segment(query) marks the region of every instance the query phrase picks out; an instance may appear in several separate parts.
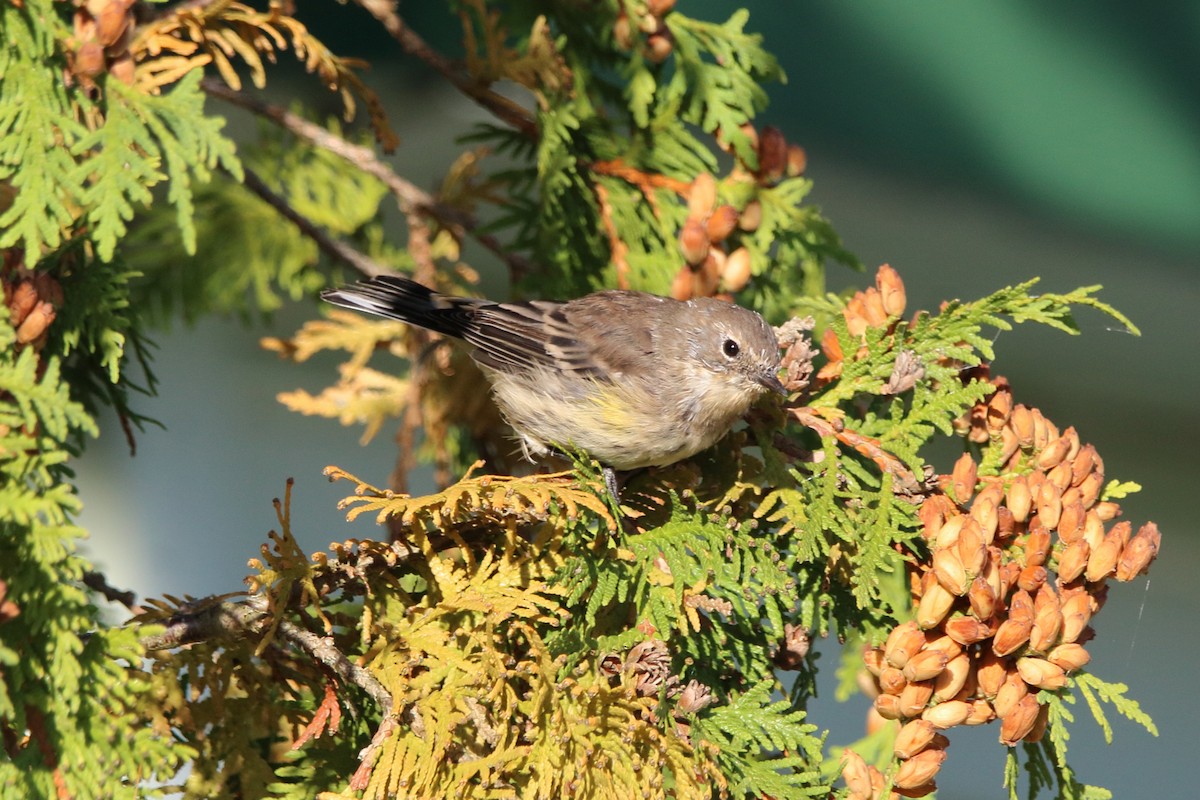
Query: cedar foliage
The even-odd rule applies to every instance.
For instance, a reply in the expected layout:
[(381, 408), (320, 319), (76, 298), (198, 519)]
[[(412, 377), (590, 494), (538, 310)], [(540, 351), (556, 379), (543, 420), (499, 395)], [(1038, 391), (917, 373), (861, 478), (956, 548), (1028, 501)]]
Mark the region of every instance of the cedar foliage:
[[(1154, 730), (1125, 689), (1083, 670), (1086, 642), (1110, 577), (1128, 581), (1157, 553), (1157, 529), (1114, 523), (1127, 484), (1108, 483), (1096, 451), (1015, 399), (1014, 388), (990, 373), (992, 330), (1031, 321), (1076, 334), (1072, 308), (1093, 307), (1133, 326), (1088, 289), (1035, 295), (1033, 281), (906, 318), (903, 282), (889, 267), (851, 298), (825, 292), (826, 265), (858, 266), (805, 196), (804, 151), (752, 120), (766, 105), (765, 83), (784, 77), (741, 10), (722, 23), (693, 19), (668, 2), (563, 4), (457, 2), (466, 59), (453, 64), (408, 28), (391, 0), (357, 0), (398, 43), (492, 113), (432, 196), (393, 172), (367, 142), (241, 93), (242, 74), (262, 87), (277, 56), (291, 52), (354, 113), (357, 97), (382, 150), (398, 144), (354, 60), (331, 53), (282, 2), (259, 8), (226, 0), (149, 7), (123, 0), (25, 0), (0, 7), (0, 280), (0, 787), (5, 797), (515, 797), (870, 797), (929, 794), (949, 741), (931, 731), (1000, 717), (1011, 796), (1025, 772), (1030, 796), (1105, 797), (1104, 790), (1079, 782), (1066, 759), (1071, 707), (1080, 696), (1108, 735), (1104, 704)], [(136, 602), (108, 586), (79, 555), (70, 461), (96, 432), (95, 409), (114, 406), (130, 437), (146, 423), (130, 403), (154, 387), (145, 334), (169, 314), (264, 313), (351, 273), (401, 270), (448, 291), (469, 291), (476, 275), (461, 253), (474, 239), (507, 266), (515, 296), (567, 297), (614, 285), (685, 297), (728, 293), (780, 324), (789, 403), (762, 406), (709, 453), (635, 479), (614, 509), (586, 458), (553, 475), (530, 475), (512, 451), (471, 361), (423, 331), (334, 311), (267, 346), (298, 362), (327, 349), (348, 355), (336, 381), (320, 393), (283, 392), (286, 407), (363, 426), (364, 438), (398, 425), (402, 451), (395, 485), (380, 489), (331, 466), (327, 474), (355, 487), (343, 506), (388, 525), (380, 541), (348, 540), (309, 555), (292, 538), (288, 491), (244, 594)], [(878, 694), (870, 739), (836, 753), (805, 712), (817, 671), (809, 637), (846, 638), (842, 682)], [(235, 146), (205, 103), (206, 94), (253, 111), (269, 123), (257, 145)], [(421, 458), (435, 462), (443, 490), (420, 498), (405, 493), (405, 471)], [(945, 475), (925, 463), (930, 442), (960, 439), (965, 456)], [(102, 619), (96, 593), (125, 602), (136, 614), (129, 625)], [(392, 199), (407, 223), (399, 239), (378, 220)], [(916, 674), (940, 650), (968, 668)], [(493, 92), (498, 80), (523, 87), (522, 103)]]

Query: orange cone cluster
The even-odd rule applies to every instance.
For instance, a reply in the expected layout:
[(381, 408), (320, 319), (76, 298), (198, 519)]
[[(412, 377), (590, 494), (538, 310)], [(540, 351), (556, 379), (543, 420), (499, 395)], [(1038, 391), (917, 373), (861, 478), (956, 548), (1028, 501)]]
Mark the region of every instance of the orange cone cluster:
[(0, 273), (0, 289), (2, 289), (3, 301), (9, 312), (8, 322), (16, 331), (17, 347), (31, 346), (38, 350), (44, 345), (51, 324), (56, 316), (56, 309), (62, 305), (62, 290), (57, 281), (45, 273), (30, 273), (21, 268), (11, 270), (4, 268)]
[[(1073, 427), (1061, 432), (1036, 409), (1014, 404), (1006, 382), (996, 379), (996, 391), (959, 423), (968, 440), (992, 442), (1001, 448), (1001, 477), (978, 478), (976, 463), (965, 453), (919, 510), (930, 556), (910, 574), (915, 617), (893, 629), (883, 646), (865, 652), (865, 687), (874, 697), (874, 713), (901, 724), (893, 750), (899, 764), (892, 776), (892, 796), (921, 797), (933, 791), (948, 741), (939, 731), (1000, 720), (1000, 741), (1007, 746), (1042, 738), (1050, 708), (1039, 700), (1039, 693), (1065, 688), (1070, 673), (1089, 663), (1085, 643), (1092, 637), (1091, 618), (1104, 605), (1109, 577), (1125, 582), (1145, 572), (1157, 554), (1161, 537), (1153, 522), (1133, 533), (1130, 523), (1118, 520), (1120, 506), (1101, 499), (1105, 465), (1093, 446), (1082, 443)], [(882, 798), (885, 777), (851, 752), (844, 760), (844, 778), (854, 798)]]
[[(742, 290), (750, 280), (752, 273), (751, 253), (745, 246), (729, 249), (728, 240), (736, 231), (751, 233), (762, 223), (763, 208), (757, 199), (752, 199), (740, 210), (729, 204), (719, 202), (717, 182), (711, 174), (701, 172), (687, 188), (688, 215), (679, 233), (679, 246), (685, 262), (674, 278), (670, 295), (680, 300), (709, 296), (732, 300), (732, 294)], [(806, 166), (806, 154), (800, 146), (788, 143), (779, 129), (767, 125), (761, 132), (746, 124), (741, 130), (749, 139), (757, 158), (757, 167), (739, 161), (728, 180), (741, 184), (752, 183), (758, 186), (771, 186), (784, 178), (800, 176)], [(722, 144), (732, 155), (738, 155), (726, 144)]]
[(133, 6), (135, 0), (75, 0), (76, 9), (73, 19), (72, 50), (68, 55), (70, 74), (85, 87), (94, 87), (94, 79), (107, 72), (128, 85), (134, 81), (134, 62), (130, 50), (135, 31)]
[(731, 205), (717, 203), (717, 183), (711, 174), (701, 173), (690, 185), (688, 193), (688, 216), (680, 230), (679, 244), (685, 263), (676, 275), (670, 292), (675, 299), (686, 300), (692, 298), (737, 292), (745, 287), (751, 276), (751, 255), (744, 246), (727, 253), (723, 244), (738, 227), (745, 225), (745, 212), (740, 213)]

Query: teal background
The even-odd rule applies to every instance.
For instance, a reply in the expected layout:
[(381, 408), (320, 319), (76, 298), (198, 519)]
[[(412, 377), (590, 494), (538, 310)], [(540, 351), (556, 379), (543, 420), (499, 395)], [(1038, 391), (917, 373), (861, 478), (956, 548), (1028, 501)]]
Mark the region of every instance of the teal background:
[[(1059, 424), (1072, 424), (1103, 453), (1109, 476), (1142, 482), (1146, 489), (1123, 504), (1134, 525), (1153, 518), (1164, 531), (1163, 553), (1150, 578), (1115, 586), (1100, 617), (1091, 670), (1126, 683), (1161, 728), (1157, 740), (1130, 725), (1116, 724), (1117, 744), (1106, 747), (1083, 707), (1070, 744), (1080, 779), (1111, 788), (1117, 798), (1195, 797), (1198, 638), (1196, 574), (1200, 553), (1194, 522), (1200, 426), (1197, 422), (1200, 223), (1200, 4), (909, 2), (855, 1), (751, 4), (750, 29), (762, 31), (788, 73), (765, 117), (807, 148), (815, 200), (868, 269), (891, 262), (906, 280), (911, 308), (931, 308), (947, 297), (970, 298), (1036, 275), (1050, 292), (1103, 283), (1103, 298), (1132, 316), (1144, 334), (1133, 338), (1098, 313), (1080, 314), (1081, 338), (1032, 327), (998, 335), (996, 371), (1011, 379), (1019, 399), (1040, 407)], [(264, 328), (215, 319), (159, 337), (160, 396), (140, 409), (167, 425), (142, 435), (132, 460), (114, 419), (79, 465), (90, 553), (116, 583), (145, 595), (222, 592), (236, 589), (275, 518), (269, 502), (296, 476), (293, 519), (303, 546), (317, 550), (333, 540), (377, 535), (369, 520), (346, 527), (334, 505), (349, 489), (325, 482), (319, 470), (331, 462), (374, 482), (385, 483), (394, 450), (385, 431), (365, 449), (357, 445), (358, 431), (289, 413), (274, 401), (275, 393), (302, 386), (315, 391), (332, 377), (332, 358), (300, 368), (282, 363), (255, 344), (264, 333), (287, 335), (316, 310), (308, 304), (286, 309)], [(392, 160), (398, 171), (429, 187), (458, 152), (450, 138), (483, 114), (420, 68), (395, 61), (396, 49), (359, 9), (330, 6), (309, 22), (339, 52), (372, 60), (368, 81), (381, 92), (404, 143)], [(1003, 798), (997, 729), (954, 730), (949, 761), (939, 780), (944, 798)], [(864, 702), (832, 702), (833, 643), (818, 642), (826, 669), (812, 719), (843, 743), (861, 734)], [(456, 25), (431, 4), (400, 6), (418, 30), (451, 49)], [(279, 96), (329, 102), (313, 79), (272, 82)], [(681, 2), (683, 12), (714, 19), (729, 14), (732, 4)], [(871, 277), (832, 268), (831, 289), (865, 285)], [(219, 109), (247, 136), (255, 126), (233, 110)]]

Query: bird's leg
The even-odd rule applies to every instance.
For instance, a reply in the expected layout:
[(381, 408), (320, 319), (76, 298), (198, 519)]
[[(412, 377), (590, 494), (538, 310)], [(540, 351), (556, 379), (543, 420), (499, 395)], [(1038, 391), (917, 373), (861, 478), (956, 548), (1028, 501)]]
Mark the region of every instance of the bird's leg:
[(622, 481), (619, 478), (617, 472), (608, 466), (604, 466), (602, 471), (604, 483), (615, 509), (619, 512), (620, 506), (620, 493)]

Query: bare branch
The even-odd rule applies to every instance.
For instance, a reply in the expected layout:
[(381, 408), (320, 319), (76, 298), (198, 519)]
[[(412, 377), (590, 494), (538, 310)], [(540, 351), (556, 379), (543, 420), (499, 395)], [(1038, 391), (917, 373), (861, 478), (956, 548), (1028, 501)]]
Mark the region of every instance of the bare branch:
[(531, 272), (531, 263), (518, 255), (508, 252), (504, 245), (491, 235), (480, 231), (480, 224), (473, 215), (439, 202), (430, 194), (396, 173), (391, 167), (379, 159), (371, 148), (355, 144), (306, 119), (285, 109), (231, 89), (216, 80), (204, 79), (201, 85), (206, 93), (263, 117), (311, 144), (327, 150), (383, 182), (396, 198), (401, 211), (409, 218), (415, 213), (427, 215), (449, 231), (460, 241), (470, 236), (506, 263), (514, 280)]
[(394, 270), (384, 266), (352, 246), (332, 238), (310, 220), (297, 211), (282, 197), (277, 194), (251, 169), (243, 167), (243, 184), (273, 207), (282, 215), (294, 223), (303, 233), (314, 241), (320, 250), (329, 256), (350, 266), (364, 275), (370, 277), (381, 275), (395, 274)]
[(391, 36), (399, 43), (406, 53), (419, 59), (440, 73), (458, 89), (509, 125), (531, 139), (537, 139), (537, 126), (527, 110), (507, 98), (492, 91), (485, 85), (475, 81), (455, 68), (451, 61), (436, 51), (405, 23), (396, 11), (397, 0), (354, 0), (379, 21)]

